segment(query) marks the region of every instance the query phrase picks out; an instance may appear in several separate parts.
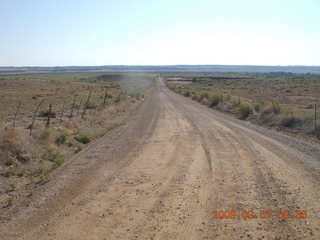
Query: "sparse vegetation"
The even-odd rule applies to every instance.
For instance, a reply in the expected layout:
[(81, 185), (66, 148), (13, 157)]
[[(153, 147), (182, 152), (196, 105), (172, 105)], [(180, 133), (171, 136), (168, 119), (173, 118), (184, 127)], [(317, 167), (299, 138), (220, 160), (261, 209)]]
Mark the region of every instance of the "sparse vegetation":
[(64, 158), (59, 151), (59, 150), (53, 148), (53, 147), (49, 147), (48, 146), (47, 151), (43, 157), (44, 160), (53, 162), (57, 165), (55, 166), (59, 166), (64, 162)]
[(277, 126), (282, 129), (287, 128), (291, 128), (301, 132), (315, 136), (317, 134), (309, 129), (315, 129), (314, 124), (314, 102), (320, 105), (320, 97), (319, 93), (320, 85), (320, 76), (313, 74), (299, 74), (279, 72), (275, 73), (216, 73), (208, 74), (202, 73), (178, 74), (168, 77), (167, 86), (174, 91), (210, 107), (217, 107), (218, 110), (238, 115), (240, 119), (248, 119), (257, 123), (273, 127)]
[(58, 145), (64, 144), (66, 142), (68, 135), (68, 133), (64, 132), (63, 133), (59, 133), (61, 134), (57, 137), (56, 142)]
[(243, 102), (238, 106), (237, 110), (239, 114), (240, 119), (246, 119), (252, 112), (252, 110), (250, 104), (246, 103), (243, 103)]
[(85, 145), (83, 143), (77, 142), (75, 148), (75, 152), (77, 153), (81, 151), (84, 147)]
[(87, 133), (82, 132), (78, 134), (74, 137), (76, 141), (77, 141), (83, 144), (87, 144), (92, 140), (92, 136), (91, 135)]

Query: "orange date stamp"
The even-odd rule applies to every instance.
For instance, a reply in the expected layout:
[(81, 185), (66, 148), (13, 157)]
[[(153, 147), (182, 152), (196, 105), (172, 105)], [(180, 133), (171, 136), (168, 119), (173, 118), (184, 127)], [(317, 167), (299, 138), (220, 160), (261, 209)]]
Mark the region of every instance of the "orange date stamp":
[(291, 210), (293, 211), (285, 210), (276, 210), (278, 211), (270, 210), (259, 210), (261, 211), (247, 210), (238, 211), (232, 210), (213, 210), (212, 213), (211, 219), (235, 219), (239, 220), (242, 219), (246, 220), (255, 219), (266, 219), (275, 218), (283, 220), (292, 219), (307, 219), (308, 215), (306, 210)]

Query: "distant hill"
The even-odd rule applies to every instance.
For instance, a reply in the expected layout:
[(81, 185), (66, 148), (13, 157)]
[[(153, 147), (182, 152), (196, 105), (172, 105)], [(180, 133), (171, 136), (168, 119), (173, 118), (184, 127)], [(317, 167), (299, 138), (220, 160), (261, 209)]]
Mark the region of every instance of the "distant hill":
[(72, 66), (50, 67), (0, 67), (0, 74), (37, 73), (43, 73), (66, 72), (282, 72), (303, 73), (307, 73), (320, 74), (320, 66), (264, 66), (242, 65), (179, 65), (157, 66), (136, 66), (117, 65), (113, 66)]

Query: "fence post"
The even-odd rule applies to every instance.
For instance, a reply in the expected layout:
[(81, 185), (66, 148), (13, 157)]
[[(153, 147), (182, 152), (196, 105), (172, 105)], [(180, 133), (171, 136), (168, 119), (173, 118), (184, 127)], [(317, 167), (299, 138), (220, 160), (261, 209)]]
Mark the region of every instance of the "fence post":
[(65, 100), (63, 103), (62, 111), (60, 117), (60, 124), (61, 124), (63, 116), (65, 104)]
[(317, 138), (317, 105), (315, 102), (315, 134)]
[(50, 120), (52, 107), (52, 103), (50, 103), (49, 108), (48, 115), (46, 123), (46, 128), (48, 128), (50, 124)]
[(273, 106), (274, 112), (276, 115), (277, 113), (273, 100), (271, 101)]
[(44, 101), (44, 99), (42, 99), (42, 100), (38, 105), (34, 113), (32, 121), (30, 128), (30, 137), (32, 134), (32, 132), (35, 119), (36, 114), (39, 108)]
[(106, 90), (103, 101), (103, 107), (105, 107), (107, 95), (108, 93), (108, 89), (106, 89)]
[(78, 111), (77, 110), (76, 118), (77, 118), (81, 108), (81, 106), (83, 99), (81, 99), (79, 104)]
[(83, 114), (82, 112), (82, 117), (81, 118), (83, 119), (85, 115), (87, 108), (87, 106), (89, 102), (91, 96), (92, 88), (89, 92), (87, 100), (85, 104)]
[(70, 120), (72, 119), (73, 115), (73, 111), (76, 99), (76, 95), (75, 95), (71, 109)]
[(252, 101), (252, 113), (254, 110), (254, 98)]
[(20, 101), (16, 112), (15, 113), (13, 120), (12, 132), (13, 130), (14, 132), (16, 118), (19, 111), (21, 105), (21, 101)]

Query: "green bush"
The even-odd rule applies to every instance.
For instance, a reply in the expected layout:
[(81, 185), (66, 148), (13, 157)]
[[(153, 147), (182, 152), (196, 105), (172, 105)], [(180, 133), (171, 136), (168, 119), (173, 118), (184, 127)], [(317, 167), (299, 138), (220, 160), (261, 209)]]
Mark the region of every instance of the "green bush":
[(53, 148), (54, 147), (48, 147), (47, 150), (48, 151), (44, 154), (43, 159), (49, 161), (53, 162), (58, 166), (59, 166), (64, 162), (64, 158), (58, 150)]
[(80, 133), (78, 134), (74, 137), (76, 141), (77, 141), (83, 144), (87, 144), (92, 140), (92, 136), (90, 134), (86, 133)]
[(9, 177), (15, 175), (19, 176), (23, 176), (25, 174), (26, 170), (25, 168), (18, 166), (11, 166), (6, 170), (5, 175), (7, 177)]
[(241, 103), (238, 107), (238, 109), (237, 110), (240, 116), (240, 119), (246, 119), (252, 112), (251, 105), (247, 103)]
[(210, 102), (210, 107), (212, 107), (217, 106), (220, 102), (220, 96), (216, 94), (212, 96), (211, 95)]
[(57, 137), (56, 142), (58, 145), (63, 144), (66, 142), (68, 135), (68, 133), (62, 133)]
[(295, 117), (291, 116), (284, 116), (280, 121), (280, 125), (284, 127), (287, 127), (292, 128), (295, 124), (297, 121), (297, 119)]
[(76, 142), (75, 151), (76, 153), (80, 152), (84, 147), (84, 144), (83, 144), (79, 142), (77, 144)]
[(204, 91), (200, 93), (201, 99), (205, 98), (209, 98), (210, 94), (208, 91)]
[(183, 93), (183, 96), (188, 97), (190, 96), (190, 92), (191, 91), (187, 90)]

